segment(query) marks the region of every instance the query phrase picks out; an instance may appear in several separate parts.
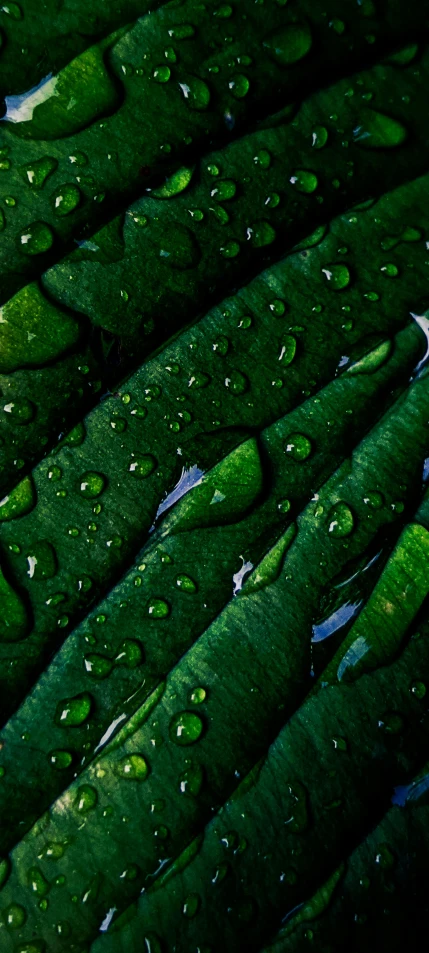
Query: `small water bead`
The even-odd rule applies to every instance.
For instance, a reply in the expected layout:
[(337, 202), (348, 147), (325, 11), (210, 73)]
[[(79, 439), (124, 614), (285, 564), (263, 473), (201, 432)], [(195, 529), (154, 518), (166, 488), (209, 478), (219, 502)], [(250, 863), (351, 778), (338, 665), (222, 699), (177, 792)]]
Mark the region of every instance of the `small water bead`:
[(377, 724), (379, 728), (389, 735), (397, 735), (401, 733), (404, 727), (404, 721), (402, 716), (400, 713), (393, 711), (385, 712)]
[(113, 662), (108, 658), (97, 653), (92, 653), (84, 657), (84, 667), (87, 674), (96, 679), (101, 680), (109, 676), (113, 669)]
[(228, 224), (230, 220), (229, 215), (225, 208), (221, 205), (219, 205), (214, 207), (210, 208), (210, 212), (214, 215), (219, 224), (223, 226)]
[(158, 384), (150, 385), (144, 389), (145, 399), (149, 403), (158, 399), (161, 395), (161, 388)]
[(27, 574), (30, 579), (49, 579), (55, 576), (58, 568), (57, 559), (55, 551), (51, 544), (46, 541), (38, 541), (31, 546), (27, 552), (27, 559), (28, 567)]
[(181, 91), (189, 107), (194, 110), (199, 111), (203, 111), (207, 109), (209, 105), (211, 96), (209, 88), (203, 80), (194, 76), (188, 76), (187, 82), (178, 83)]
[(389, 870), (394, 866), (395, 862), (395, 858), (390, 847), (385, 843), (379, 845), (375, 859), (376, 864), (384, 869)]
[(110, 422), (110, 426), (116, 433), (121, 434), (126, 430), (127, 426), (127, 422), (124, 418), (118, 417), (114, 417)]
[(198, 591), (198, 587), (195, 581), (189, 576), (185, 574), (179, 574), (176, 578), (176, 584), (177, 588), (186, 593), (193, 594)]
[(285, 445), (285, 452), (296, 461), (304, 461), (312, 454), (312, 444), (309, 438), (303, 434), (299, 433), (291, 433), (287, 439)]
[(194, 797), (198, 796), (202, 787), (204, 779), (204, 773), (202, 767), (198, 764), (191, 761), (186, 761), (186, 766), (179, 779), (179, 789), (180, 793)]
[(232, 240), (223, 245), (220, 248), (220, 252), (224, 258), (234, 258), (239, 254), (240, 250), (240, 246), (238, 242)]
[(88, 471), (80, 477), (79, 489), (82, 496), (87, 499), (92, 499), (96, 498), (102, 494), (106, 486), (106, 478), (100, 473), (92, 471)]
[(52, 247), (54, 240), (54, 235), (50, 227), (42, 221), (38, 221), (33, 223), (24, 229), (19, 233), (18, 240), (19, 246), (22, 252), (27, 256), (31, 256), (46, 253)]
[(370, 491), (363, 497), (363, 502), (371, 508), (374, 509), (379, 509), (383, 507), (385, 501), (383, 495), (378, 491)]
[(64, 445), (73, 447), (81, 445), (85, 439), (86, 433), (84, 424), (81, 422), (71, 430), (64, 440)]
[(285, 334), (280, 341), (280, 347), (279, 360), (283, 366), (289, 366), (293, 361), (296, 355), (297, 347), (297, 342), (295, 337), (290, 334)]
[(183, 711), (173, 716), (170, 722), (169, 731), (171, 740), (176, 744), (180, 746), (187, 746), (196, 743), (200, 738), (203, 731), (203, 722), (200, 716), (194, 712), (187, 711)]
[(214, 16), (220, 19), (229, 19), (233, 13), (233, 9), (230, 5), (225, 3), (220, 5), (213, 13)]
[(68, 751), (60, 749), (56, 749), (51, 752), (48, 757), (50, 763), (55, 769), (60, 771), (68, 769), (72, 765), (73, 759), (72, 754)]
[(309, 26), (305, 23), (290, 23), (289, 25), (268, 35), (263, 42), (263, 47), (266, 49), (270, 56), (278, 65), (287, 67), (302, 60), (310, 51), (312, 44), (312, 38)]
[(388, 277), (393, 279), (399, 275), (399, 270), (397, 266), (393, 263), (388, 263), (381, 267), (380, 271)]
[(74, 804), (75, 809), (80, 813), (84, 814), (94, 810), (98, 802), (98, 795), (96, 789), (90, 785), (84, 784), (78, 788)]
[(189, 698), (189, 702), (194, 705), (198, 705), (203, 703), (207, 698), (207, 691), (202, 687), (197, 687), (190, 692)]
[(275, 299), (269, 303), (269, 307), (271, 312), (277, 317), (281, 317), (285, 314), (286, 310), (286, 304), (283, 300), (279, 299)]
[(6, 158), (2, 158), (1, 160), (0, 158), (0, 171), (7, 171), (11, 168), (11, 164), (10, 160)]
[(148, 412), (146, 407), (138, 405), (132, 409), (130, 413), (132, 417), (133, 416), (141, 420), (146, 418)]
[(376, 149), (395, 148), (403, 144), (408, 136), (407, 130), (403, 124), (392, 117), (368, 108), (362, 110), (361, 121), (354, 129), (353, 134), (354, 142), (362, 148), (369, 149)]
[(157, 66), (153, 71), (153, 78), (157, 83), (164, 84), (170, 79), (171, 75), (171, 70), (167, 65), (163, 64), (164, 65)]
[(277, 192), (273, 192), (265, 199), (264, 204), (267, 208), (275, 209), (280, 203), (280, 196)]
[(210, 163), (207, 167), (207, 171), (211, 176), (215, 177), (219, 175), (220, 173), (220, 169), (216, 164), (212, 163)]
[(266, 220), (262, 220), (254, 223), (247, 228), (247, 239), (250, 240), (254, 247), (264, 247), (273, 243), (276, 238), (276, 231)]
[(249, 384), (248, 378), (241, 372), (237, 370), (232, 370), (229, 375), (224, 381), (225, 386), (230, 392), (236, 396), (240, 396), (248, 390)]
[(127, 780), (140, 781), (144, 781), (147, 777), (149, 773), (149, 767), (145, 758), (140, 754), (131, 754), (120, 760), (115, 766), (115, 772), (119, 777)]
[(11, 17), (12, 20), (18, 21), (23, 18), (23, 13), (21, 8), (18, 3), (14, 2), (8, 2), (2, 6), (0, 11)]
[(313, 172), (301, 169), (294, 172), (289, 180), (296, 190), (305, 194), (312, 194), (318, 187), (318, 178)]
[(265, 149), (261, 149), (253, 158), (255, 165), (262, 169), (267, 170), (270, 166), (272, 161), (272, 157), (269, 151)]
[(211, 197), (220, 202), (228, 201), (234, 198), (237, 188), (236, 183), (231, 179), (221, 179), (211, 191), (210, 193)]
[(188, 209), (188, 211), (194, 221), (199, 222), (203, 221), (204, 217), (204, 213), (201, 209), (197, 208), (191, 208), (193, 209)]
[(16, 398), (3, 406), (3, 411), (12, 417), (15, 423), (24, 425), (30, 422), (34, 418), (36, 410), (35, 405), (28, 399), (23, 397), (21, 398)]
[(290, 512), (291, 508), (291, 503), (289, 499), (286, 498), (278, 502), (277, 507), (278, 511), (282, 514), (286, 514)]
[(353, 512), (347, 504), (342, 501), (340, 501), (331, 508), (328, 518), (328, 533), (334, 538), (343, 538), (349, 536), (353, 531), (355, 523)]
[(190, 919), (194, 918), (197, 914), (200, 908), (201, 900), (198, 894), (194, 893), (188, 895), (184, 901), (182, 911), (184, 916)]
[(146, 454), (133, 459), (130, 464), (128, 470), (136, 479), (144, 479), (150, 476), (154, 471), (156, 469), (157, 463), (154, 457), (150, 454)]
[(427, 690), (425, 683), (421, 681), (416, 681), (411, 685), (410, 690), (413, 696), (419, 700), (421, 700), (425, 697)]
[(253, 322), (252, 318), (250, 315), (246, 315), (239, 319), (240, 320), (237, 326), (240, 329), (246, 330), (253, 326)]
[(20, 173), (31, 189), (40, 190), (44, 185), (49, 176), (57, 169), (58, 165), (57, 160), (50, 156), (46, 156), (21, 168)]
[(148, 604), (147, 611), (149, 616), (154, 619), (162, 619), (166, 618), (170, 615), (171, 609), (168, 603), (164, 600), (157, 598), (155, 598), (150, 600)]
[(6, 925), (10, 930), (20, 929), (25, 924), (27, 917), (26, 911), (21, 905), (13, 903), (6, 908), (3, 913), (3, 918)]
[(178, 40), (187, 39), (193, 37), (195, 33), (195, 28), (190, 24), (180, 24), (168, 30), (169, 36)]
[(329, 22), (329, 26), (338, 36), (342, 35), (345, 31), (346, 27), (344, 21), (338, 18), (334, 18)]
[(313, 130), (312, 135), (312, 147), (317, 150), (321, 149), (327, 144), (329, 136), (327, 129), (321, 125), (316, 125)]
[(40, 869), (34, 866), (28, 872), (28, 885), (31, 891), (39, 897), (44, 897), (49, 892), (50, 886), (47, 880)]
[(349, 269), (344, 263), (333, 263), (327, 265), (321, 269), (326, 278), (331, 288), (336, 291), (340, 291), (347, 287), (350, 283), (351, 277)]
[(68, 183), (62, 186), (55, 195), (53, 201), (55, 214), (61, 217), (71, 214), (79, 206), (81, 199), (81, 193), (79, 189), (76, 185)]
[(250, 83), (248, 77), (244, 74), (234, 74), (228, 82), (229, 89), (234, 98), (239, 100), (244, 98), (247, 94), (250, 88)]
[(62, 727), (72, 727), (79, 726), (85, 722), (89, 718), (92, 708), (92, 697), (86, 691), (73, 697), (60, 701), (57, 706), (55, 718), (56, 723)]

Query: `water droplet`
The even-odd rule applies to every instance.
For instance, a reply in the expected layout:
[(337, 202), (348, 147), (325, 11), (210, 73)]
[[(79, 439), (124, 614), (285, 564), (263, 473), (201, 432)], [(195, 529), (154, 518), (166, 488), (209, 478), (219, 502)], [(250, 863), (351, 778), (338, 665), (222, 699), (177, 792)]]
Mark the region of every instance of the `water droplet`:
[(207, 698), (207, 691), (203, 687), (199, 686), (199, 687), (193, 689), (189, 696), (189, 702), (194, 705), (198, 705), (203, 703)]
[(113, 663), (109, 658), (97, 653), (90, 653), (84, 657), (84, 667), (87, 674), (96, 679), (101, 680), (109, 676), (113, 669)]
[(187, 226), (176, 224), (168, 224), (152, 221), (146, 233), (157, 249), (160, 259), (171, 267), (180, 270), (185, 270), (196, 266), (200, 260), (201, 252), (193, 233)]
[(44, 185), (47, 179), (58, 167), (58, 162), (54, 157), (46, 156), (25, 166), (21, 167), (20, 171), (22, 176), (31, 189), (40, 190)]
[(186, 746), (191, 745), (198, 741), (203, 731), (203, 723), (201, 717), (194, 712), (184, 711), (174, 715), (170, 722), (169, 731), (171, 740), (176, 744), (182, 746)]
[(92, 696), (88, 693), (84, 692), (73, 697), (65, 699), (59, 702), (57, 706), (55, 718), (56, 723), (62, 727), (70, 727), (79, 726), (85, 722), (89, 717), (92, 709)]
[(159, 598), (155, 598), (150, 600), (148, 604), (147, 610), (150, 617), (154, 619), (160, 619), (167, 618), (170, 614), (171, 610), (169, 604), (165, 601)]
[(204, 778), (202, 766), (187, 760), (185, 769), (182, 773), (179, 779), (179, 789), (181, 793), (195, 797), (197, 797), (200, 793)]
[(45, 253), (53, 246), (54, 236), (52, 230), (45, 222), (40, 221), (36, 221), (25, 228), (19, 233), (18, 242), (21, 252), (27, 256), (31, 256)]
[(221, 356), (224, 356), (228, 353), (230, 345), (229, 339), (223, 335), (219, 335), (216, 340), (212, 345), (212, 351)]
[(291, 456), (295, 461), (304, 461), (312, 454), (312, 443), (308, 437), (300, 433), (293, 433), (288, 436), (285, 445), (285, 452)]
[(26, 921), (27, 917), (26, 911), (21, 905), (13, 903), (6, 908), (3, 913), (3, 918), (7, 927), (12, 930), (21, 928)]
[(49, 579), (55, 576), (58, 568), (56, 554), (54, 549), (51, 544), (46, 541), (38, 541), (31, 546), (27, 551), (27, 557), (28, 567), (27, 574), (30, 579)]
[(142, 781), (146, 779), (149, 773), (149, 768), (146, 759), (140, 754), (131, 754), (120, 760), (115, 766), (115, 773), (121, 778), (131, 780)]
[(311, 194), (318, 188), (318, 178), (314, 173), (308, 170), (299, 169), (295, 171), (291, 176), (289, 181), (294, 187), (298, 191), (305, 194)]
[(265, 220), (261, 220), (254, 223), (247, 228), (247, 239), (250, 239), (253, 246), (256, 247), (264, 247), (273, 243), (276, 238), (276, 233), (274, 228)]
[(74, 184), (69, 183), (60, 187), (54, 196), (53, 201), (55, 214), (61, 217), (71, 214), (78, 206), (81, 200), (81, 194), (79, 188)]
[(301, 60), (307, 55), (311, 48), (312, 44), (312, 38), (309, 26), (305, 23), (290, 23), (289, 25), (268, 35), (263, 42), (264, 47), (275, 62), (281, 66), (289, 66)]
[(227, 201), (233, 199), (236, 193), (236, 183), (231, 179), (220, 179), (210, 193), (211, 197), (220, 202)]
[(392, 351), (393, 346), (391, 341), (389, 340), (383, 342), (357, 362), (353, 364), (347, 369), (347, 373), (351, 375), (373, 373), (383, 366), (388, 359)]
[(277, 317), (281, 317), (285, 314), (286, 310), (286, 306), (285, 302), (280, 299), (275, 299), (269, 303), (269, 307), (271, 312)]
[(133, 476), (139, 479), (144, 479), (150, 476), (157, 467), (157, 462), (151, 454), (146, 454), (132, 459), (128, 469)]
[(295, 358), (297, 347), (297, 342), (295, 337), (291, 334), (287, 334), (282, 337), (280, 344), (279, 360), (283, 366), (287, 366), (291, 364)]
[(195, 31), (194, 27), (190, 24), (180, 24), (168, 30), (168, 33), (170, 37), (181, 40), (190, 38), (194, 36)]
[(136, 640), (127, 639), (122, 642), (114, 659), (116, 665), (121, 665), (127, 668), (132, 669), (137, 668), (143, 661), (144, 655), (141, 643)]
[(210, 101), (210, 91), (206, 83), (202, 80), (194, 76), (188, 76), (187, 81), (179, 83), (179, 86), (184, 97), (190, 108), (199, 111), (203, 111), (208, 108)]
[(226, 388), (233, 394), (237, 396), (241, 395), (246, 392), (249, 386), (248, 378), (241, 372), (237, 370), (231, 370), (230, 374), (225, 379), (224, 383)]
[(106, 479), (102, 474), (92, 471), (88, 471), (81, 476), (79, 483), (79, 491), (82, 496), (87, 499), (93, 499), (101, 495), (105, 488), (106, 484)]
[(331, 508), (328, 518), (328, 533), (334, 538), (342, 538), (350, 535), (354, 528), (355, 521), (352, 511), (348, 505), (341, 500)]
[(320, 125), (316, 125), (313, 130), (312, 135), (312, 147), (317, 150), (321, 149), (327, 144), (328, 138), (328, 132), (325, 127)]
[(11, 520), (24, 516), (32, 510), (36, 501), (36, 497), (34, 485), (32, 478), (28, 476), (23, 480), (6, 496), (0, 502), (0, 522)]
[(353, 131), (354, 142), (362, 148), (371, 149), (377, 149), (394, 148), (399, 146), (404, 143), (407, 138), (407, 131), (404, 125), (396, 119), (371, 109), (367, 108), (363, 111), (360, 124), (355, 127)]
[(8, 582), (0, 567), (0, 597), (2, 610), (0, 616), (0, 643), (9, 643), (18, 642), (25, 638), (28, 634), (29, 628), (29, 620), (25, 606), (19, 595)]
[(49, 754), (49, 760), (51, 765), (57, 770), (65, 770), (69, 768), (72, 764), (73, 758), (72, 754), (66, 750), (56, 749)]
[(161, 187), (154, 189), (150, 192), (151, 197), (154, 197), (160, 199), (169, 199), (181, 193), (187, 188), (191, 181), (194, 169), (186, 167), (181, 167), (179, 169), (166, 179), (165, 183)]
[(80, 813), (87, 813), (96, 808), (98, 800), (98, 795), (96, 789), (88, 784), (84, 784), (79, 787), (77, 791), (74, 803), (75, 809)]
[(195, 893), (192, 893), (187, 896), (183, 904), (183, 908), (182, 908), (184, 916), (190, 919), (196, 916), (201, 905), (201, 901), (199, 895)]
[(269, 168), (271, 164), (272, 159), (271, 155), (269, 151), (265, 149), (261, 149), (254, 157), (254, 163), (259, 167), (265, 170)]
[(49, 883), (39, 868), (34, 866), (28, 872), (28, 885), (31, 891), (38, 897), (44, 897), (49, 891), (50, 887)]
[(197, 585), (192, 578), (185, 574), (179, 574), (176, 579), (176, 585), (181, 591), (192, 594), (198, 591)]
[(171, 71), (169, 67), (165, 64), (158, 66), (153, 70), (153, 78), (157, 83), (164, 84), (168, 82), (171, 76)]
[(399, 270), (397, 266), (393, 263), (388, 263), (381, 267), (380, 271), (388, 277), (393, 278), (397, 277), (399, 274)]
[(349, 285), (351, 278), (349, 269), (344, 263), (332, 263), (334, 264), (329, 264), (322, 268), (322, 272), (325, 276), (331, 288), (336, 291), (339, 291), (345, 288)]
[(379, 509), (383, 507), (384, 503), (384, 498), (382, 494), (377, 491), (370, 491), (364, 496), (363, 501), (364, 503), (374, 509)]
[(11, 17), (11, 19), (17, 21), (23, 19), (23, 14), (20, 6), (15, 2), (7, 2), (2, 6), (0, 11)]
[(228, 86), (234, 98), (239, 100), (245, 97), (249, 91), (250, 85), (249, 80), (246, 75), (242, 74), (235, 74), (229, 79)]
[(224, 258), (234, 258), (239, 254), (240, 250), (240, 246), (238, 242), (232, 240), (225, 243), (220, 248), (220, 252)]
[(9, 414), (15, 423), (24, 425), (30, 422), (34, 418), (35, 412), (35, 407), (33, 403), (26, 398), (19, 398), (19, 397), (4, 405), (3, 410), (4, 408), (5, 413)]

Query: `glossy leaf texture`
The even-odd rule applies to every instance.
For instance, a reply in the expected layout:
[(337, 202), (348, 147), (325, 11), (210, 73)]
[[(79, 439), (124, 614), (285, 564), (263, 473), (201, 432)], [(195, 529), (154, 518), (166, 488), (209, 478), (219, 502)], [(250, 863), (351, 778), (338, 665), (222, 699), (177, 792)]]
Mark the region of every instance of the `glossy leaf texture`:
[(399, 950), (427, 923), (429, 604), (429, 263), (426, 95), (429, 60), (426, 4), (393, 0), (257, 2), (83, 3), (78, 0), (21, 1), (0, 9), (0, 91), (5, 101), (0, 126), (0, 921), (0, 953), (281, 953)]

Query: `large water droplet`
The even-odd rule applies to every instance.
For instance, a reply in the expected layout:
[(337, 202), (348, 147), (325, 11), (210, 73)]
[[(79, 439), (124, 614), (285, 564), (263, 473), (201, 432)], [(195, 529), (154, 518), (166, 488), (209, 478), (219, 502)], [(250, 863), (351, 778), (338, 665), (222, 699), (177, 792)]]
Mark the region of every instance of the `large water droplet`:
[(79, 726), (85, 722), (89, 717), (92, 709), (92, 698), (89, 693), (85, 692), (73, 697), (65, 699), (58, 703), (55, 718), (56, 723), (62, 727), (70, 727)]
[(42, 221), (36, 221), (25, 228), (21, 231), (18, 237), (18, 245), (22, 253), (28, 256), (33, 256), (46, 253), (52, 247), (54, 239), (53, 233), (49, 225)]
[(167, 178), (164, 184), (158, 188), (154, 189), (150, 192), (151, 197), (162, 199), (169, 199), (181, 193), (187, 188), (191, 181), (193, 173), (193, 168), (182, 167)]
[(34, 507), (36, 500), (35, 488), (31, 476), (26, 477), (6, 496), (0, 502), (0, 522), (11, 520), (21, 517), (30, 512)]
[(307, 459), (312, 452), (312, 444), (309, 438), (303, 434), (299, 433), (293, 433), (288, 436), (285, 445), (285, 452), (297, 461), (303, 461)]
[(94, 499), (101, 495), (105, 488), (106, 484), (106, 478), (100, 473), (88, 471), (81, 476), (79, 483), (79, 490), (82, 496), (87, 499)]
[(280, 344), (279, 360), (283, 366), (289, 366), (293, 361), (295, 357), (297, 348), (297, 342), (295, 337), (290, 334), (285, 334), (282, 338)]
[(24, 924), (26, 922), (27, 916), (25, 909), (19, 904), (12, 903), (3, 911), (3, 918), (6, 925), (10, 930), (20, 929)]
[(264, 47), (275, 62), (282, 66), (290, 66), (304, 58), (310, 50), (312, 45), (312, 38), (309, 26), (305, 23), (292, 23), (287, 26), (268, 35), (263, 42)]
[(150, 617), (154, 619), (160, 619), (167, 618), (170, 614), (170, 608), (169, 604), (165, 601), (161, 599), (157, 598), (152, 598), (148, 604), (147, 610)]
[(74, 804), (76, 810), (80, 813), (88, 813), (96, 807), (98, 800), (98, 794), (94, 787), (84, 784), (78, 788)]
[(53, 200), (54, 211), (57, 216), (63, 217), (72, 213), (78, 206), (81, 200), (81, 193), (79, 188), (73, 183), (67, 183), (59, 188), (54, 195)]
[(245, 97), (249, 91), (250, 85), (249, 79), (246, 75), (242, 74), (235, 74), (229, 79), (228, 86), (230, 91), (234, 98), (239, 100)]
[(325, 266), (322, 271), (331, 288), (336, 291), (339, 291), (345, 288), (349, 285), (351, 278), (349, 269), (344, 263), (333, 263)]
[(351, 375), (373, 373), (379, 369), (388, 359), (392, 351), (393, 346), (391, 340), (388, 340), (383, 342), (374, 349), (348, 368), (347, 373)]
[(188, 76), (186, 81), (179, 83), (179, 86), (186, 101), (190, 108), (199, 111), (204, 111), (208, 106), (210, 102), (210, 90), (206, 83), (201, 79), (194, 76)]
[(196, 712), (184, 711), (174, 715), (170, 722), (169, 731), (171, 740), (176, 744), (182, 746), (186, 746), (191, 745), (198, 741), (203, 731), (203, 722), (201, 718)]
[(328, 533), (334, 538), (342, 538), (351, 534), (354, 528), (354, 517), (351, 509), (345, 502), (340, 501), (332, 507), (329, 513), (328, 520)]
[(407, 138), (407, 131), (404, 125), (396, 119), (368, 108), (363, 111), (361, 118), (361, 122), (354, 128), (353, 132), (354, 142), (362, 148), (373, 149), (395, 148), (404, 143)]
[(121, 778), (129, 780), (143, 781), (147, 778), (149, 771), (148, 763), (142, 754), (131, 754), (120, 760), (115, 766), (115, 773)]
[(211, 197), (220, 202), (231, 200), (235, 197), (237, 186), (233, 179), (222, 179), (217, 181), (216, 185), (210, 192)]
[(308, 170), (300, 169), (295, 171), (294, 171), (290, 178), (290, 182), (294, 187), (298, 191), (305, 194), (311, 194), (318, 188), (318, 178), (314, 173)]
[(44, 185), (47, 179), (58, 167), (58, 161), (54, 158), (49, 156), (45, 156), (40, 159), (21, 167), (20, 171), (22, 176), (31, 189), (40, 190)]
[(0, 308), (0, 372), (9, 373), (24, 367), (36, 367), (56, 358), (75, 344), (79, 338), (80, 330), (77, 321), (69, 314), (61, 310), (46, 299), (36, 283), (30, 283), (20, 290)]

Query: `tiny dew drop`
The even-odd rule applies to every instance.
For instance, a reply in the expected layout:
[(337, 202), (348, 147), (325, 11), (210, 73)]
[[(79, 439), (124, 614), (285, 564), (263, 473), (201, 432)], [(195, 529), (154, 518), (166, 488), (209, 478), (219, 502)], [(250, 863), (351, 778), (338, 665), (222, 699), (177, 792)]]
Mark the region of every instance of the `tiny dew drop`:
[(291, 23), (287, 26), (268, 35), (262, 44), (272, 58), (278, 65), (287, 67), (303, 59), (310, 51), (312, 44), (312, 38), (309, 26), (304, 23)]
[(325, 276), (331, 288), (336, 291), (342, 290), (349, 285), (351, 278), (349, 269), (344, 263), (333, 263), (325, 266), (322, 270), (322, 272)]
[(313, 172), (301, 169), (294, 172), (290, 178), (290, 182), (294, 187), (298, 191), (305, 194), (311, 194), (318, 188), (318, 178)]
[(241, 372), (237, 370), (232, 370), (229, 375), (225, 379), (224, 383), (226, 388), (235, 396), (239, 396), (246, 392), (249, 386), (248, 378)]
[(149, 768), (146, 759), (140, 754), (131, 754), (120, 760), (115, 766), (115, 773), (121, 778), (131, 780), (142, 781), (146, 779), (149, 773)]
[(300, 433), (291, 433), (287, 439), (285, 445), (285, 452), (297, 461), (304, 461), (312, 454), (312, 443), (308, 437)]
[(165, 64), (156, 67), (153, 72), (153, 78), (157, 83), (162, 84), (167, 83), (171, 76), (171, 71), (169, 67)]
[(75, 809), (80, 813), (85, 814), (96, 808), (98, 800), (98, 794), (94, 787), (84, 784), (78, 788), (74, 804)]
[(355, 523), (353, 513), (349, 506), (345, 502), (340, 501), (331, 508), (328, 517), (328, 533), (334, 538), (341, 538), (349, 536), (353, 531)]
[(33, 256), (45, 253), (52, 247), (54, 239), (54, 235), (50, 227), (44, 222), (38, 221), (31, 224), (20, 232), (18, 239), (19, 247), (22, 253), (28, 256)]
[(419, 700), (421, 700), (425, 697), (427, 689), (425, 684), (421, 681), (417, 681), (412, 683), (410, 690), (413, 696)]
[(11, 17), (14, 21), (22, 20), (23, 16), (22, 10), (18, 3), (14, 2), (7, 2), (2, 6), (0, 11)]
[(208, 108), (210, 101), (210, 90), (206, 83), (201, 79), (194, 76), (188, 76), (187, 81), (178, 83), (182, 93), (190, 109), (198, 111), (203, 111)]
[(113, 667), (113, 663), (109, 658), (97, 653), (90, 653), (84, 657), (84, 665), (86, 673), (96, 680), (101, 680), (107, 677), (111, 674)]
[(264, 247), (273, 243), (276, 238), (276, 230), (265, 220), (261, 220), (254, 223), (247, 228), (247, 237), (251, 242), (254, 247)]
[(21, 174), (25, 182), (29, 185), (31, 189), (39, 190), (43, 187), (47, 179), (56, 169), (58, 165), (57, 160), (49, 156), (45, 156), (25, 166), (20, 169)]
[(3, 918), (6, 925), (10, 930), (20, 929), (26, 921), (27, 915), (25, 910), (20, 904), (12, 903), (3, 911)]
[(148, 604), (147, 611), (149, 616), (154, 619), (160, 619), (167, 618), (170, 614), (171, 610), (169, 604), (165, 601), (158, 598), (153, 598)]
[(176, 584), (177, 588), (184, 592), (192, 594), (197, 592), (198, 588), (194, 580), (189, 576), (185, 574), (179, 574), (176, 578)]
[(89, 693), (84, 692), (71, 698), (66, 699), (58, 703), (55, 718), (56, 723), (62, 727), (70, 727), (79, 726), (87, 720), (91, 712), (92, 706), (92, 699)]
[(261, 149), (254, 157), (254, 163), (259, 167), (265, 170), (269, 168), (271, 164), (272, 159), (271, 155), (269, 151), (265, 149)]
[(363, 501), (366, 505), (373, 509), (379, 509), (383, 507), (385, 501), (383, 495), (378, 491), (370, 491), (364, 495)]
[(129, 639), (125, 639), (120, 646), (114, 660), (115, 664), (131, 669), (137, 668), (142, 663), (144, 655), (141, 643), (136, 640)]
[(353, 137), (354, 141), (359, 147), (367, 149), (379, 149), (394, 148), (403, 144), (407, 138), (408, 134), (404, 125), (399, 121), (389, 116), (366, 107), (362, 112), (361, 118), (359, 124), (353, 129)]
[(173, 716), (170, 722), (169, 731), (171, 740), (176, 744), (180, 746), (186, 746), (191, 745), (198, 741), (203, 731), (203, 723), (201, 717), (194, 712), (187, 711), (183, 711)]
[(81, 195), (79, 188), (74, 184), (68, 183), (61, 187), (54, 196), (53, 201), (55, 214), (61, 217), (69, 215), (80, 205)]
[(388, 263), (379, 269), (386, 277), (393, 278), (397, 277), (399, 273), (398, 267), (393, 263)]
[(217, 201), (222, 202), (231, 200), (235, 196), (237, 188), (236, 183), (231, 179), (220, 179), (210, 192), (211, 197)]
[(237, 257), (240, 251), (240, 246), (238, 242), (231, 240), (225, 244), (220, 247), (220, 252), (223, 257), (228, 258), (232, 258)]
[(285, 314), (286, 310), (286, 306), (285, 302), (280, 299), (275, 299), (269, 303), (269, 307), (271, 312), (277, 317), (281, 317)]
[(229, 339), (223, 335), (219, 335), (216, 339), (212, 346), (212, 351), (221, 356), (225, 356), (228, 352), (230, 344)]
[(198, 705), (203, 703), (207, 697), (207, 691), (202, 687), (200, 686), (195, 688), (190, 692), (189, 697), (189, 702), (194, 705)]

